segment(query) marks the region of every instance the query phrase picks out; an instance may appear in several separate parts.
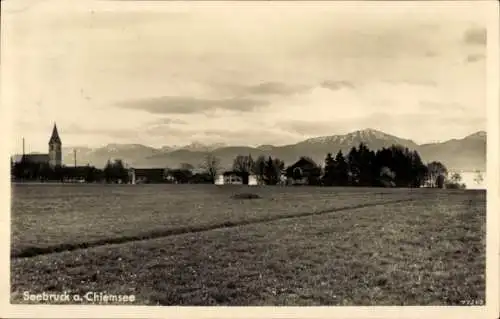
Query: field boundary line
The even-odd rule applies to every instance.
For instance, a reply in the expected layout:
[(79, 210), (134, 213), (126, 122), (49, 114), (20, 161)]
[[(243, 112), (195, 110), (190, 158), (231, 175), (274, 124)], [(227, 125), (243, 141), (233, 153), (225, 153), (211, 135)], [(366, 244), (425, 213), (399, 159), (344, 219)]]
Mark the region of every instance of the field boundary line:
[(325, 214), (352, 209), (358, 209), (405, 202), (409, 202), (414, 200), (414, 198), (407, 198), (380, 202), (369, 203), (319, 210), (311, 212), (305, 212), (286, 215), (281, 215), (231, 222), (232, 221), (210, 225), (203, 225), (196, 227), (184, 227), (151, 232), (137, 235), (102, 239), (88, 242), (62, 244), (44, 247), (27, 247), (22, 249), (18, 252), (11, 252), (11, 258), (28, 258), (55, 253), (65, 252), (102, 246), (116, 244), (122, 244), (137, 241), (149, 240), (173, 236), (210, 231), (220, 229), (237, 227), (280, 220), (298, 218)]

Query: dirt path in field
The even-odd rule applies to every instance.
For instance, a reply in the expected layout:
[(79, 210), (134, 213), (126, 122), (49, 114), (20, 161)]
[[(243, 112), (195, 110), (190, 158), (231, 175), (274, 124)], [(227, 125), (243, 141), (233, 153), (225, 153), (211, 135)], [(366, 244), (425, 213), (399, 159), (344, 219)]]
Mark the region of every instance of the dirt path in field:
[(227, 222), (209, 225), (204, 225), (193, 227), (184, 227), (162, 231), (152, 232), (131, 236), (108, 238), (90, 242), (62, 244), (45, 247), (28, 247), (16, 253), (11, 253), (11, 258), (26, 258), (55, 253), (95, 247), (113, 244), (121, 244), (135, 241), (148, 240), (172, 236), (209, 231), (218, 229), (238, 227), (248, 225), (295, 218), (326, 214), (345, 210), (365, 208), (383, 205), (405, 202), (409, 202), (414, 200), (414, 198), (401, 199), (374, 203), (368, 203), (344, 207), (321, 210), (310, 212), (305, 212), (286, 215), (274, 216), (247, 220), (243, 221)]

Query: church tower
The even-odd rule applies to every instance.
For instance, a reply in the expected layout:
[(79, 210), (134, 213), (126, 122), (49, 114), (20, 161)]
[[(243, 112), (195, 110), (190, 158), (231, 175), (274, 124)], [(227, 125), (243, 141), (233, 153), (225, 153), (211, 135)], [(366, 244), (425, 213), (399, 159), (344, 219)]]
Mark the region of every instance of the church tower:
[(52, 167), (57, 166), (61, 166), (62, 164), (62, 145), (57, 129), (56, 124), (54, 124), (52, 135), (49, 141), (49, 165)]

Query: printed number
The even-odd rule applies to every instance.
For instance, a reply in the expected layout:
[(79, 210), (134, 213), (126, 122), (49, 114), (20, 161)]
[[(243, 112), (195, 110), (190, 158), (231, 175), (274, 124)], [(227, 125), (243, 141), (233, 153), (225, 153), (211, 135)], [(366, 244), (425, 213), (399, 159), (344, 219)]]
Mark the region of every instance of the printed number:
[(462, 305), (473, 306), (477, 306), (484, 305), (484, 300), (480, 299), (471, 299), (469, 300), (461, 300), (460, 303)]

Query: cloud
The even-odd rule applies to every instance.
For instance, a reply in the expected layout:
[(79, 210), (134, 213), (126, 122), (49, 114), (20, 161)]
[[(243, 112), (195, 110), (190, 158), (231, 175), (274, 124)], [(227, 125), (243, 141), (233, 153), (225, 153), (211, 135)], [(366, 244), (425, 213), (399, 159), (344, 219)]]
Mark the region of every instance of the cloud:
[(485, 58), (485, 54), (468, 54), (465, 60), (466, 63), (473, 63), (478, 61), (486, 59)]
[[(302, 134), (327, 135), (378, 124), (383, 131), (400, 127), (401, 132), (436, 139), (448, 137), (456, 128), (437, 120), (423, 127), (413, 118), (397, 126), (400, 113), (418, 113), (420, 100), (452, 103), (457, 101), (468, 107), (461, 115), (465, 119), (483, 112), (485, 83), (483, 56), (487, 34), (478, 18), (471, 24), (450, 19), (456, 14), (448, 8), (439, 14), (429, 15), (430, 11), (405, 10), (395, 14), (366, 7), (343, 10), (334, 6), (302, 8), (291, 6), (275, 11), (263, 6), (226, 10), (208, 10), (200, 8), (175, 8), (169, 5), (152, 11), (148, 6), (129, 6), (121, 1), (110, 11), (109, 4), (87, 6), (83, 2), (63, 15), (48, 7), (36, 5), (44, 10), (24, 16), (8, 17), (7, 24), (11, 37), (18, 39), (7, 49), (6, 77), (12, 78), (6, 99), (21, 117), (29, 116), (30, 120), (19, 126), (19, 133), (46, 149), (46, 137), (38, 139), (39, 129), (50, 132), (51, 127), (42, 123), (80, 123), (86, 129), (71, 136), (71, 143), (79, 139), (84, 143), (99, 143), (129, 134), (131, 140), (149, 144), (157, 140), (159, 144), (189, 142), (196, 133), (222, 141), (246, 138), (261, 143), (288, 138), (287, 133), (272, 128), (287, 120), (291, 121), (286, 129), (298, 137)], [(379, 118), (364, 119), (376, 112), (388, 113), (390, 119), (378, 122)], [(92, 99), (82, 100), (81, 87)], [(93, 121), (76, 122), (89, 116)], [(44, 106), (34, 107), (40, 100)]]
[(337, 127), (332, 121), (317, 121), (295, 120), (278, 122), (278, 126), (284, 130), (291, 133), (309, 136), (314, 135), (329, 135), (336, 131)]
[(224, 93), (228, 93), (233, 95), (242, 96), (287, 96), (307, 91), (310, 87), (303, 85), (296, 85), (288, 83), (280, 82), (273, 82), (264, 82), (257, 84), (253, 84), (249, 85), (230, 83), (232, 84), (214, 85), (217, 89), (221, 89)]
[(174, 127), (167, 125), (153, 125), (155, 126), (150, 126), (143, 130), (148, 136), (165, 137), (180, 137), (188, 135), (191, 135), (197, 132), (196, 130), (184, 128)]
[(155, 114), (188, 114), (211, 113), (217, 110), (222, 110), (236, 112), (251, 112), (261, 107), (269, 105), (268, 101), (245, 98), (213, 99), (203, 99), (187, 97), (182, 97), (168, 96), (149, 99), (142, 99), (118, 103), (118, 106), (124, 108), (141, 110)]
[(283, 83), (277, 82), (265, 82), (260, 84), (252, 86), (247, 87), (247, 92), (251, 94), (260, 95), (289, 95), (307, 90), (307, 87), (298, 85), (291, 85)]
[(432, 58), (439, 56), (439, 54), (437, 52), (430, 50), (424, 53), (425, 57)]
[(142, 131), (151, 136), (163, 137), (170, 136), (180, 136), (192, 134), (196, 132), (195, 130), (189, 128), (188, 122), (180, 119), (167, 118), (165, 117), (144, 123)]
[(116, 138), (128, 138), (137, 136), (138, 128), (125, 129), (121, 129), (101, 128), (103, 127), (98, 128), (84, 127), (80, 125), (76, 124), (70, 124), (70, 125), (59, 128), (60, 132), (64, 132), (64, 134), (83, 135), (93, 135), (106, 136)]
[(397, 81), (387, 80), (383, 82), (385, 82), (389, 84), (403, 84), (419, 86), (436, 87), (437, 87), (438, 83), (436, 81), (428, 80), (399, 80)]
[(487, 40), (487, 30), (484, 28), (473, 28), (465, 31), (463, 38), (464, 43), (468, 44), (469, 45), (473, 45), (486, 46)]
[(328, 80), (321, 83), (321, 87), (326, 88), (332, 90), (338, 90), (344, 88), (348, 88), (352, 89), (356, 86), (354, 84), (348, 81), (336, 81)]
[(265, 144), (271, 144), (276, 145), (285, 144), (295, 141), (296, 134), (292, 134), (289, 132), (281, 130), (279, 127), (273, 126), (275, 127), (250, 127), (239, 129), (210, 129), (199, 132), (198, 137), (199, 139), (209, 143), (213, 143), (220, 142), (222, 138), (226, 144), (233, 145), (243, 145), (248, 146), (253, 145), (255, 146)]
[(165, 118), (161, 118), (150, 122), (151, 125), (167, 125), (174, 124), (183, 125), (188, 124), (188, 122), (180, 119)]

